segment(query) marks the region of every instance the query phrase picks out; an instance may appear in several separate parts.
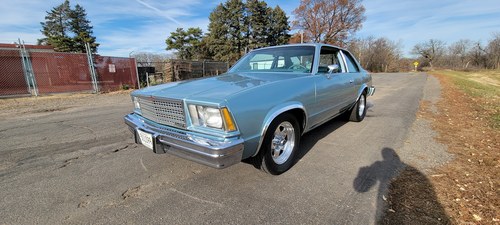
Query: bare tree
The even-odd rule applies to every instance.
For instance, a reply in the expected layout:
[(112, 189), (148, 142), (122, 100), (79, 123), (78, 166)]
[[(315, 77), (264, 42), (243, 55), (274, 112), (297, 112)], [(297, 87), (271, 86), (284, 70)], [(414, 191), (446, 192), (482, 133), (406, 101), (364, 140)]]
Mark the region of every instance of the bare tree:
[(363, 68), (367, 69), (370, 65), (372, 61), (371, 54), (370, 55), (371, 49), (371, 42), (372, 44), (375, 38), (372, 36), (370, 36), (365, 38), (351, 39), (348, 44), (347, 48), (357, 57), (359, 62), (362, 66)]
[(474, 66), (481, 68), (488, 68), (488, 57), (487, 52), (484, 46), (482, 46), (480, 41), (478, 41), (474, 43), (469, 53), (469, 57), (470, 57), (472, 62)]
[(493, 39), (489, 41), (487, 48), (488, 53), (490, 62), (490, 66), (494, 69), (500, 69), (500, 33), (496, 33), (494, 34), (493, 35)]
[(171, 55), (163, 54), (158, 54), (147, 52), (138, 52), (131, 55), (131, 56), (136, 59), (138, 66), (155, 66), (152, 64), (157, 63), (164, 62), (172, 57)]
[(412, 54), (418, 55), (427, 61), (432, 69), (433, 69), (433, 63), (434, 63), (440, 59), (445, 53), (445, 48), (446, 46), (444, 41), (434, 39), (430, 39), (429, 41), (415, 45), (412, 51)]
[(292, 23), (294, 29), (302, 29), (304, 32), (304, 37), (305, 41), (322, 42), (337, 45), (344, 46), (350, 35), (361, 29), (362, 23), (366, 18), (364, 15), (365, 9), (363, 5), (361, 4), (362, 0), (301, 0), (301, 4), (293, 12), (295, 19)]
[(453, 67), (456, 68), (467, 69), (469, 64), (470, 64), (469, 53), (472, 47), (472, 41), (471, 41), (467, 39), (462, 39), (454, 43), (449, 46), (449, 57), (448, 55), (449, 60), (448, 64)]
[(394, 72), (400, 70), (399, 65), (400, 65), (399, 61), (401, 58), (401, 45), (384, 37), (375, 39), (375, 38), (370, 36), (366, 38), (361, 39), (357, 39), (350, 42), (349, 49), (357, 56), (360, 61), (361, 65), (366, 69), (372, 72)]

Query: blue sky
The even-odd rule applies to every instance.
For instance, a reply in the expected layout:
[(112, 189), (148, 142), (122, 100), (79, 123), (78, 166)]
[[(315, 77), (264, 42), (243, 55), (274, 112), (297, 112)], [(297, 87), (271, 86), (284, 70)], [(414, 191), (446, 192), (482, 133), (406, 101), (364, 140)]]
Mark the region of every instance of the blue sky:
[[(500, 4), (498, 0), (422, 0), (418, 1), (410, 0), (367, 0), (363, 1), (366, 10), (366, 18), (363, 27), (356, 35), (360, 37), (372, 36), (377, 37), (386, 37), (402, 44), (404, 55), (409, 55), (409, 51), (416, 44), (433, 38), (442, 40), (449, 44), (461, 39), (469, 39), (486, 43), (491, 37), (493, 32), (500, 32)], [(213, 1), (201, 0), (109, 0), (105, 1), (89, 0), (69, 0), (73, 6), (78, 3), (85, 8), (94, 28), (94, 32), (100, 45), (99, 53), (103, 55), (118, 56), (127, 56), (131, 53), (140, 52), (166, 53), (165, 48), (165, 38), (178, 27), (199, 27), (206, 31), (209, 22), (208, 15), (222, 0)], [(11, 43), (20, 38), (27, 43), (34, 44), (38, 38), (42, 38), (40, 22), (44, 21), (45, 13), (64, 0), (0, 0), (0, 43)], [(300, 0), (269, 0), (267, 5), (274, 6), (279, 5), (293, 21), (292, 11), (300, 4)]]

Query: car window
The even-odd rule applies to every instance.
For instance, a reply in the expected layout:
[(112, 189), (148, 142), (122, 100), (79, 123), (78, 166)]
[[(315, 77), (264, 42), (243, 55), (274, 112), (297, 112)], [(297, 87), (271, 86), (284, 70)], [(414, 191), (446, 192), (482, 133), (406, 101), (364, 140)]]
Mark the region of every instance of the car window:
[(281, 47), (262, 49), (255, 50), (244, 56), (229, 72), (286, 72), (311, 73), (314, 51), (314, 46), (287, 46), (285, 47)]
[(343, 51), (348, 69), (349, 72), (351, 73), (355, 73), (359, 72), (359, 69), (352, 56), (347, 52)]
[(336, 64), (341, 67), (341, 71), (345, 71), (344, 67), (341, 60), (339, 60), (341, 56), (340, 56), (339, 52), (340, 53), (338, 49), (330, 47), (323, 47), (321, 48), (320, 57), (320, 61), (318, 69), (318, 73), (328, 73), (328, 66)]

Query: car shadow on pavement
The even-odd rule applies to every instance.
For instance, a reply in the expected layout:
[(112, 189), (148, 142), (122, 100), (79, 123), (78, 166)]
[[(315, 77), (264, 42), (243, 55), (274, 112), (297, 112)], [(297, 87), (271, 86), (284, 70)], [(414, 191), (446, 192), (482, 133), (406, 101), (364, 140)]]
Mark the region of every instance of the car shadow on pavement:
[(306, 155), (316, 144), (319, 141), (347, 123), (349, 121), (344, 116), (340, 116), (333, 119), (303, 135), (301, 139), (300, 147), (294, 164), (296, 163)]
[(369, 166), (361, 167), (358, 172), (357, 176), (353, 182), (353, 188), (360, 193), (367, 192), (375, 186), (379, 182), (377, 200), (376, 220), (378, 224), (451, 224), (451, 222), (437, 198), (432, 185), (426, 176), (417, 169), (402, 162), (394, 149), (388, 148), (384, 148), (380, 151), (384, 160), (375, 162)]

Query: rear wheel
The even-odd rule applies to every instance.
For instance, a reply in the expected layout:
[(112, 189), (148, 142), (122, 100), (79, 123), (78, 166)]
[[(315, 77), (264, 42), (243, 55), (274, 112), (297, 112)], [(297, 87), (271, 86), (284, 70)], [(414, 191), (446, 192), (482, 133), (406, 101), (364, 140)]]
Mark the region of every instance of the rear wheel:
[(350, 121), (359, 122), (363, 120), (366, 114), (367, 107), (366, 106), (366, 95), (364, 92), (359, 98), (352, 110), (351, 110), (349, 119)]
[(298, 146), (299, 148), (300, 136), (300, 130), (299, 123), (293, 115), (289, 114), (282, 114), (273, 121), (266, 132), (263, 144), (260, 152), (263, 154), (261, 167), (264, 171), (274, 175), (278, 175), (288, 170), (293, 164), (296, 157)]

